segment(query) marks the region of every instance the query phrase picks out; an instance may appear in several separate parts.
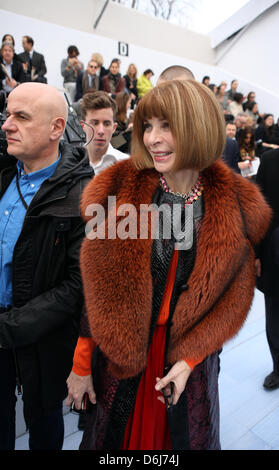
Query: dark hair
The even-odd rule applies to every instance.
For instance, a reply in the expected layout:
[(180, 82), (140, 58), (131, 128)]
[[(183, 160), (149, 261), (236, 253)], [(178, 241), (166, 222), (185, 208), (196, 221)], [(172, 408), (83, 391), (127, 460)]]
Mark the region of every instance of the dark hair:
[(152, 75), (154, 75), (153, 71), (151, 69), (147, 69), (142, 73), (145, 75), (150, 74), (148, 73), (152, 73)]
[(15, 46), (15, 42), (14, 38), (11, 34), (7, 33), (3, 36), (2, 40), (2, 44), (4, 42), (9, 42), (9, 40), (6, 40), (6, 37), (9, 36), (11, 37), (13, 46)]
[[(255, 92), (252, 91), (248, 93), (247, 98), (247, 100), (248, 102), (250, 97), (253, 93), (255, 96)], [(248, 103), (247, 102), (247, 104), (248, 104)]]
[(27, 43), (32, 44), (32, 47), (34, 45), (34, 41), (32, 37), (25, 35), (22, 37), (26, 38)]
[(274, 123), (270, 126), (267, 127), (266, 124), (266, 119), (271, 116), (272, 116), (274, 120), (274, 118), (273, 114), (269, 113), (268, 113), (264, 115), (262, 124), (264, 125), (265, 131), (268, 134), (266, 135), (272, 136), (272, 135), (274, 131)]
[(128, 102), (130, 98), (130, 94), (126, 92), (121, 92), (116, 94), (115, 100), (117, 107), (116, 117), (118, 121), (123, 122), (127, 121), (126, 120), (126, 107)]
[(241, 102), (243, 98), (243, 94), (241, 93), (235, 93), (233, 99), (235, 101), (238, 103), (242, 103)]
[(216, 84), (212, 83), (208, 85), (209, 89), (213, 92), (214, 92), (214, 88), (216, 88), (216, 93), (217, 95), (218, 88)]
[(98, 110), (106, 108), (111, 108), (113, 111), (114, 120), (117, 108), (115, 101), (109, 96), (107, 92), (101, 91), (96, 91), (94, 92), (89, 92), (83, 95), (82, 99), (81, 108), (81, 116), (84, 121), (87, 111), (94, 110)]
[(231, 82), (231, 86), (236, 80), (237, 82), (237, 79), (233, 79)]
[(246, 105), (246, 109), (249, 109), (247, 110), (252, 111), (253, 107), (257, 104), (255, 101), (251, 102), (248, 101)]
[(79, 55), (79, 51), (77, 47), (74, 45), (70, 45), (67, 50), (68, 55), (73, 55), (71, 54), (76, 53), (76, 55)]
[(221, 83), (217, 88), (217, 95), (219, 95), (221, 87), (225, 87), (225, 91), (226, 89), (226, 87), (224, 83)]
[(204, 76), (202, 80), (203, 85), (205, 81), (205, 80), (209, 80), (211, 78), (208, 76)]
[(119, 62), (120, 60), (116, 58), (114, 58), (111, 62), (109, 66), (109, 69), (113, 63), (117, 63), (118, 67), (119, 66)]
[[(239, 132), (238, 141), (239, 148), (245, 148), (247, 151), (255, 149), (255, 133), (253, 128), (251, 127), (246, 127)], [(250, 144), (245, 143), (245, 139), (248, 134), (251, 134)]]

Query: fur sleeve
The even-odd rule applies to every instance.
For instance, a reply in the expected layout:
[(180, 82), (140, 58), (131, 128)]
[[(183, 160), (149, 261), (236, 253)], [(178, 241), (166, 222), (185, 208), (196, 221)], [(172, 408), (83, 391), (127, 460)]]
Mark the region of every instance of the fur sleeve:
[(235, 175), (235, 186), (239, 203), (243, 218), (244, 225), (244, 229), (250, 241), (254, 247), (264, 238), (270, 224), (272, 217), (272, 211), (256, 184), (246, 181), (242, 176)]

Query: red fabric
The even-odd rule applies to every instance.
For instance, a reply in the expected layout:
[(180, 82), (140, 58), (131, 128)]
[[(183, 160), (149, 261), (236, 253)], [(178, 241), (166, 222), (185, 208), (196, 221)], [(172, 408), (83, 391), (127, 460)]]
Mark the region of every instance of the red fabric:
[(157, 397), (163, 394), (155, 390), (156, 380), (157, 377), (162, 378), (164, 375), (164, 359), (166, 332), (166, 324), (168, 319), (171, 296), (175, 279), (178, 259), (178, 251), (174, 250), (170, 266), (157, 324), (148, 353), (147, 365), (140, 382), (137, 394), (136, 402), (127, 424), (122, 449), (125, 450), (171, 450), (171, 445), (169, 429), (167, 418), (166, 406)]
[(123, 450), (171, 450), (171, 444), (165, 404), (158, 400), (157, 396), (162, 396), (163, 393), (155, 391), (156, 377), (163, 377), (164, 358), (166, 326), (157, 326), (154, 333), (152, 343), (149, 349), (147, 366), (141, 379), (137, 394), (136, 402), (126, 427), (125, 435), (122, 447)]

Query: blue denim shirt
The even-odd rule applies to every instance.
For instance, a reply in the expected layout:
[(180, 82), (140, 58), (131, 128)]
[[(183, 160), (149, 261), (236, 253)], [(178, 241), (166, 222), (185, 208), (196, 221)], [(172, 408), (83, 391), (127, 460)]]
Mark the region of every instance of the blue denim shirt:
[[(8, 187), (0, 201), (0, 307), (7, 307), (12, 305), (12, 269), (13, 251), (20, 234), (25, 216), (26, 211), (21, 200), (17, 189), (15, 176)], [(18, 161), (17, 167), (20, 190), (28, 206), (32, 199), (44, 181), (53, 175), (61, 158), (61, 154), (57, 161), (45, 168), (31, 173), (25, 174), (22, 162)]]

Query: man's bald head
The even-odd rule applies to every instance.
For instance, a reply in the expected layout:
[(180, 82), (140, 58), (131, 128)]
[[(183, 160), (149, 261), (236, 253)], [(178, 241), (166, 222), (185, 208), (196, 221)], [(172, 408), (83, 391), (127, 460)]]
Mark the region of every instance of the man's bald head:
[(167, 68), (161, 73), (157, 81), (157, 85), (166, 81), (173, 80), (195, 80), (194, 74), (193, 74), (191, 70), (186, 67), (178, 65), (174, 65)]
[(34, 82), (26, 82), (28, 83), (23, 83), (14, 89), (10, 94), (12, 98), (16, 98), (24, 101), (30, 105), (34, 105), (40, 108), (40, 113), (46, 113), (49, 118), (56, 118), (60, 117), (64, 119), (66, 124), (68, 114), (67, 105), (64, 97), (56, 88), (46, 84)]
[(32, 168), (45, 166), (57, 158), (59, 142), (64, 132), (67, 118), (67, 104), (62, 94), (55, 88), (46, 84), (29, 82), (21, 84), (17, 87), (9, 94), (7, 106), (7, 119), (2, 128), (6, 133), (8, 144), (8, 153), (25, 162), (32, 162)]

